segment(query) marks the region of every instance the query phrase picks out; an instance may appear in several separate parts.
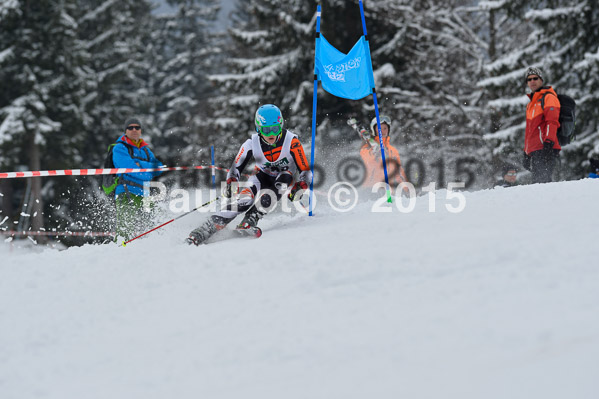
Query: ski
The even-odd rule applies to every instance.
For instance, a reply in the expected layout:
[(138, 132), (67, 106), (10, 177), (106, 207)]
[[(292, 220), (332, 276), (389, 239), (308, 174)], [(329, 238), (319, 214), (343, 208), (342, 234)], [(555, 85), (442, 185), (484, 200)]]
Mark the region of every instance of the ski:
[(258, 238), (262, 235), (262, 230), (258, 227), (249, 225), (246, 223), (247, 224), (243, 224), (236, 227), (235, 231), (244, 236), (248, 236)]
[[(250, 237), (259, 238), (262, 234), (262, 230), (258, 227), (251, 226), (247, 225), (238, 225), (235, 229), (239, 236), (246, 237)], [(191, 236), (187, 238), (186, 237), (185, 241), (188, 245), (192, 245), (199, 246), (203, 244), (208, 244), (208, 238), (204, 240), (201, 240), (197, 237)]]
[(361, 128), (357, 125), (357, 120), (354, 118), (352, 118), (347, 121), (347, 124), (350, 126), (357, 132), (364, 143), (368, 143), (371, 147), (376, 147), (376, 141), (372, 138), (370, 136), (366, 130), (367, 129)]

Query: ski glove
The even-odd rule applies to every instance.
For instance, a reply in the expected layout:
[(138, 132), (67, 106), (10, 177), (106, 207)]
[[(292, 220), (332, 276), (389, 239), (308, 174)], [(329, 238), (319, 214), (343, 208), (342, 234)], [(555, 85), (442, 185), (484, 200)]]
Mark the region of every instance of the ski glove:
[(545, 140), (543, 144), (543, 154), (546, 159), (550, 159), (556, 157), (559, 151), (554, 149), (553, 147), (554, 145), (553, 141), (549, 140)]
[[(235, 178), (228, 178), (226, 182), (226, 185), (222, 193), (223, 197), (227, 198), (231, 198), (232, 194), (232, 184), (237, 182), (239, 181)], [(237, 190), (234, 191), (237, 192)]]
[(545, 150), (553, 150), (554, 145), (553, 141), (549, 140), (545, 140), (547, 141), (544, 141), (543, 146)]
[(366, 129), (362, 128), (359, 132), (363, 140), (370, 144), (372, 147), (374, 144), (374, 138), (372, 138), (370, 134)]
[[(304, 191), (307, 190), (308, 186), (306, 182), (302, 181), (298, 181), (300, 182), (295, 183), (288, 196), (289, 201), (295, 201), (300, 200), (302, 196)], [(299, 191), (299, 196), (298, 194)]]

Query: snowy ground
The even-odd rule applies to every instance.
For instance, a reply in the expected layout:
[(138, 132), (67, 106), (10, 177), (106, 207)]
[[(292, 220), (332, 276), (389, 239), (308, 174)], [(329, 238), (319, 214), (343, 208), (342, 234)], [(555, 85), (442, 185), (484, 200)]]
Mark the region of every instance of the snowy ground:
[(206, 215), (191, 215), (172, 224), (163, 231), (122, 248), (112, 244), (33, 253), (0, 247), (0, 399), (54, 398), (145, 398), (378, 398), (562, 398), (591, 399), (599, 397), (599, 264), (598, 260), (599, 185), (596, 179), (465, 193), (466, 207), (460, 214), (448, 213), (445, 191), (437, 192), (434, 214), (426, 197), (419, 197), (414, 212), (372, 213), (373, 202), (359, 204), (351, 213), (337, 213), (324, 206), (314, 216), (274, 214), (262, 221), (264, 237), (220, 239), (199, 248), (185, 246), (180, 240)]

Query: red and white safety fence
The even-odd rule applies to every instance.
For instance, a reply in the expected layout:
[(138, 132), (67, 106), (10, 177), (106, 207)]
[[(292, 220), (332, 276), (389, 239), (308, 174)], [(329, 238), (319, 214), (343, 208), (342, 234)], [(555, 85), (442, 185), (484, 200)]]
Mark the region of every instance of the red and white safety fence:
[(21, 236), (73, 236), (96, 237), (111, 237), (115, 235), (115, 233), (109, 232), (80, 232), (60, 231), (62, 232), (54, 231), (11, 231), (13, 230), (5, 231), (0, 231), (0, 235)]
[(166, 171), (197, 170), (214, 169), (228, 172), (229, 169), (213, 166), (191, 166), (187, 167), (173, 167), (151, 168), (140, 168), (136, 169), (130, 168), (93, 169), (76, 169), (58, 170), (36, 171), (10, 172), (0, 172), (0, 179), (37, 177), (56, 176), (79, 176), (102, 175), (145, 172)]

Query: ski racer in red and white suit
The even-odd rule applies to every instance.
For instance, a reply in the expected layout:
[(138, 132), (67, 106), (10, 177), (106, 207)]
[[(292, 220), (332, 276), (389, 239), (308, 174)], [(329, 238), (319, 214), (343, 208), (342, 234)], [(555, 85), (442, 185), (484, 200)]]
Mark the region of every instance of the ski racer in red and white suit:
[[(290, 199), (294, 200), (299, 199), (297, 191), (306, 190), (312, 178), (312, 174), (302, 145), (295, 134), (284, 129), (281, 135), (272, 146), (265, 142), (257, 133), (252, 135), (241, 147), (230, 170), (227, 175), (227, 183), (231, 185), (238, 180), (251, 159), (255, 161), (255, 172), (240, 189), (236, 204), (238, 209), (229, 209), (220, 211), (217, 215), (227, 219), (231, 219), (246, 211), (250, 214), (257, 212), (261, 213), (260, 218), (264, 215), (264, 209), (270, 208), (273, 195), (269, 193), (260, 196), (260, 206), (254, 205), (255, 199), (260, 191), (273, 190), (277, 200), (281, 199), (283, 192), (289, 187), (295, 187), (295, 191)], [(296, 172), (300, 175), (295, 180)]]
[[(243, 221), (237, 226), (237, 230), (256, 230), (258, 221), (272, 208), (274, 198), (278, 202), (289, 187), (292, 187), (288, 197), (291, 201), (298, 200), (307, 188), (312, 178), (312, 174), (303, 147), (295, 134), (283, 128), (283, 118), (280, 110), (272, 104), (265, 104), (257, 110), (255, 119), (256, 133), (243, 143), (227, 176), (227, 185), (223, 192), (223, 197), (230, 198), (235, 194), (235, 198), (201, 226), (190, 233), (188, 243), (198, 245), (203, 242), (217, 231), (222, 229), (238, 215), (245, 212)], [(245, 184), (239, 184), (240, 192), (237, 187), (241, 174), (251, 160), (255, 161), (255, 173)]]

